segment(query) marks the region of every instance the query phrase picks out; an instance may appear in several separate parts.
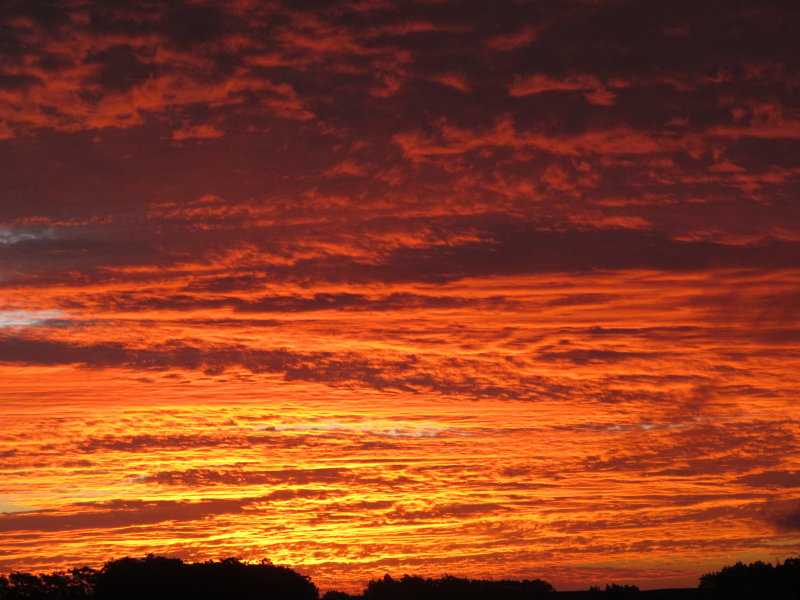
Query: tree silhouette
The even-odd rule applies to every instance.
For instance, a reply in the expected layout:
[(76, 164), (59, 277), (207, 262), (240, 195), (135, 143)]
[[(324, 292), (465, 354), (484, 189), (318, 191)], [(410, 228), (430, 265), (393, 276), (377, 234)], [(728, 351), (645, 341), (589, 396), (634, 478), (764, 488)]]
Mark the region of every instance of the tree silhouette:
[(605, 596), (611, 598), (625, 598), (636, 597), (639, 591), (639, 587), (632, 585), (619, 585), (615, 583), (605, 585)]
[(257, 564), (245, 564), (234, 558), (228, 558), (217, 562), (185, 563), (179, 559), (149, 555), (143, 559), (125, 558), (107, 563), (98, 575), (95, 596), (96, 600), (216, 600), (222, 598), (229, 600), (318, 600), (318, 590), (308, 577), (301, 575), (286, 567), (276, 566), (267, 560)]
[(434, 579), (405, 575), (397, 580), (387, 574), (384, 578), (370, 581), (363, 593), (364, 600), (485, 600), (495, 598), (499, 600), (529, 600), (542, 597), (554, 591), (552, 585), (539, 579), (518, 581), (502, 580), (476, 580), (445, 576), (439, 579)]
[[(195, 563), (150, 554), (143, 558), (124, 558), (107, 562), (100, 570), (85, 567), (45, 574), (16, 572), (0, 577), (0, 600), (319, 600), (318, 590), (311, 580), (287, 567), (276, 566), (266, 559), (256, 564), (244, 563), (235, 558)], [(548, 582), (539, 579), (518, 581), (467, 579), (447, 575), (437, 579), (406, 575), (396, 579), (388, 575), (369, 582), (363, 593), (363, 600), (536, 600), (540, 598), (651, 598), (655, 600), (693, 598), (708, 600), (800, 600), (800, 556), (774, 565), (759, 561), (748, 564), (740, 562), (701, 576), (698, 589), (670, 590), (639, 592), (637, 586), (610, 584), (603, 589), (594, 586), (583, 592), (556, 592)], [(359, 597), (336, 591), (328, 591), (322, 600), (346, 600)]]
[(100, 571), (86, 567), (48, 574), (11, 573), (8, 577), (0, 577), (0, 600), (221, 600), (318, 600), (318, 590), (310, 579), (286, 567), (276, 566), (266, 559), (257, 564), (245, 564), (234, 558), (200, 563), (185, 563), (180, 559), (155, 556), (151, 554), (142, 559), (124, 558), (107, 562)]
[(347, 593), (339, 591), (332, 590), (327, 592), (322, 596), (322, 600), (349, 600), (357, 597), (355, 597)]
[(84, 567), (66, 572), (57, 572), (37, 575), (15, 572), (6, 577), (0, 577), (0, 600), (85, 600), (93, 594), (96, 571), (88, 567)]
[(731, 566), (724, 567), (719, 571), (701, 575), (699, 587), (707, 591), (709, 598), (720, 599), (768, 598), (772, 600), (796, 599), (800, 597), (800, 558), (791, 558), (774, 565), (760, 561), (748, 564), (738, 562)]

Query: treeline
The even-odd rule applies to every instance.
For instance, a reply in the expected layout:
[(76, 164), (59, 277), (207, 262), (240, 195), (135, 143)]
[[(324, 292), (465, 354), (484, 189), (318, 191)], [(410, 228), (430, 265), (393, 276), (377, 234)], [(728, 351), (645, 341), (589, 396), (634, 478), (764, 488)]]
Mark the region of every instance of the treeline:
[(108, 562), (98, 571), (87, 567), (49, 574), (12, 573), (6, 577), (0, 577), (0, 600), (281, 600), (318, 600), (319, 594), (316, 585), (308, 578), (287, 567), (277, 566), (266, 560), (256, 564), (245, 564), (234, 558), (198, 563), (186, 563), (179, 559), (149, 555), (143, 559), (125, 558)]
[[(309, 577), (265, 560), (255, 564), (243, 563), (235, 558), (197, 563), (186, 563), (179, 559), (149, 555), (141, 559), (125, 558), (108, 562), (99, 570), (86, 567), (46, 574), (14, 573), (0, 577), (0, 600), (319, 600), (319, 590)], [(369, 582), (362, 596), (352, 596), (343, 592), (329, 591), (322, 600), (345, 600), (356, 598), (367, 600), (535, 600), (548, 597), (553, 600), (631, 598), (643, 600), (698, 598), (713, 600), (800, 600), (800, 558), (791, 558), (775, 565), (759, 562), (748, 564), (739, 563), (702, 576), (698, 588), (679, 590), (640, 591), (634, 586), (613, 584), (578, 592), (558, 592), (547, 582), (539, 579), (518, 581), (469, 579), (447, 576), (438, 579), (405, 575), (399, 579), (387, 576)]]
[(552, 585), (540, 579), (519, 581), (509, 580), (477, 580), (447, 576), (437, 579), (406, 575), (397, 580), (387, 575), (382, 579), (370, 581), (363, 593), (364, 600), (481, 600), (492, 598), (507, 600), (530, 600), (538, 598), (555, 591)]
[(748, 564), (738, 562), (731, 566), (727, 566), (719, 571), (701, 575), (699, 587), (708, 591), (708, 597), (716, 600), (729, 599), (736, 600), (753, 598), (758, 599), (762, 598), (771, 600), (800, 599), (800, 557), (787, 559), (782, 563), (771, 564), (759, 561)]

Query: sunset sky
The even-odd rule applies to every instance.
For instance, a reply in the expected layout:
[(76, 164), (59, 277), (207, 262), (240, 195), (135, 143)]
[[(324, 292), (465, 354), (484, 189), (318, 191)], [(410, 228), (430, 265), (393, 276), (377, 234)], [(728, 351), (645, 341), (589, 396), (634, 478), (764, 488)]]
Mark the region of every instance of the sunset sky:
[(355, 590), (382, 574), (546, 579), (561, 590), (615, 581), (646, 587), (695, 586), (698, 575), (736, 561), (773, 560), (800, 553), (800, 4), (793, 0), (264, 0), (4, 0), (0, 9), (0, 572), (53, 570), (152, 552), (192, 560), (266, 557), (311, 576), (321, 589)]

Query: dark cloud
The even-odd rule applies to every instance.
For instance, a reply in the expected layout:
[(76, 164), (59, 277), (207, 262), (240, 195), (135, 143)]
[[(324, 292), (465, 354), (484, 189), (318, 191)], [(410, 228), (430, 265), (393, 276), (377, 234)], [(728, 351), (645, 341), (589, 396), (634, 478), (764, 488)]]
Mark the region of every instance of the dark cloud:
[[(427, 227), (438, 227), (443, 237), (479, 236), (479, 240), (461, 243), (441, 244), (433, 243), (388, 249), (382, 248), (382, 232), (370, 232), (370, 222), (360, 226), (375, 241), (366, 243), (367, 256), (359, 257), (314, 249), (314, 238), (301, 228), (250, 228), (238, 218), (244, 229), (235, 233), (221, 228), (200, 234), (177, 225), (155, 233), (139, 222), (134, 228), (66, 227), (10, 228), (4, 234), (8, 242), (0, 245), (0, 256), (15, 277), (73, 280), (79, 275), (98, 281), (114, 277), (115, 268), (125, 265), (150, 266), (157, 269), (185, 258), (185, 244), (198, 244), (202, 260), (210, 262), (233, 247), (251, 243), (263, 253), (246, 275), (219, 279), (244, 285), (266, 280), (364, 283), (373, 282), (444, 282), (471, 277), (602, 270), (655, 269), (675, 272), (723, 268), (778, 269), (800, 265), (800, 242), (772, 240), (741, 245), (672, 239), (666, 234), (615, 228), (587, 228), (580, 230), (549, 231), (512, 222), (498, 213), (428, 220)], [(457, 306), (462, 299), (398, 293), (373, 299), (351, 293), (317, 293), (311, 298), (278, 296), (246, 301), (228, 300), (239, 311), (302, 311), (329, 308), (349, 310)], [(178, 308), (226, 305), (225, 299), (194, 300), (188, 296), (173, 295), (171, 299), (108, 297), (112, 303), (168, 307), (171, 302)], [(272, 262), (271, 256), (302, 252), (304, 245), (314, 257)], [(320, 241), (336, 235), (337, 222), (313, 233)], [(395, 219), (393, 227), (401, 231), (413, 226), (418, 220)], [(216, 292), (233, 288), (216, 283), (211, 286)], [(772, 299), (777, 308), (784, 311), (787, 303)], [(269, 241), (261, 241), (265, 234), (275, 234)]]
[(738, 246), (704, 242), (689, 242), (673, 240), (657, 234), (625, 230), (593, 230), (552, 232), (506, 226), (487, 231), (485, 241), (450, 246), (421, 248), (405, 248), (391, 251), (382, 262), (365, 264), (348, 257), (332, 257), (299, 261), (292, 268), (270, 269), (274, 274), (292, 279), (358, 282), (379, 281), (399, 282), (406, 281), (441, 282), (481, 276), (625, 269), (657, 269), (669, 271), (681, 271), (728, 267), (751, 268), (789, 268), (800, 262), (800, 244), (793, 242), (770, 242), (760, 245)]
[(157, 524), (166, 521), (191, 521), (219, 514), (241, 513), (250, 502), (237, 499), (228, 500), (208, 500), (196, 502), (167, 501), (139, 502), (128, 501), (109, 505), (106, 510), (98, 509), (88, 511), (84, 509), (79, 512), (69, 513), (59, 513), (52, 511), (46, 511), (0, 515), (0, 532), (34, 531), (72, 531), (90, 529), (103, 529)]
[(567, 306), (574, 306), (598, 304), (602, 304), (619, 299), (620, 295), (603, 293), (584, 293), (582, 294), (575, 294), (567, 295), (548, 301), (547, 304), (554, 307)]
[(322, 310), (375, 310), (379, 311), (388, 310), (402, 310), (418, 308), (454, 308), (479, 303), (466, 298), (439, 296), (426, 296), (404, 293), (396, 293), (386, 296), (374, 298), (369, 298), (359, 294), (343, 293), (319, 293), (310, 298), (294, 297), (267, 297), (251, 302), (240, 303), (235, 310), (242, 312), (300, 312)]
[(165, 24), (165, 30), (169, 39), (179, 46), (191, 47), (206, 43), (218, 38), (226, 31), (226, 16), (222, 9), (214, 5), (208, 5), (180, 2), (171, 4)]
[(0, 89), (5, 90), (14, 90), (26, 88), (41, 82), (41, 81), (37, 76), (23, 74), (15, 75), (6, 74), (4, 75), (0, 75)]
[(313, 381), (335, 386), (362, 385), (381, 390), (400, 390), (413, 393), (428, 391), (449, 394), (459, 393), (477, 397), (509, 397), (530, 398), (538, 394), (557, 394), (559, 388), (550, 386), (543, 378), (514, 378), (507, 384), (499, 385), (491, 379), (464, 373), (456, 373), (451, 377), (427, 366), (414, 355), (392, 358), (372, 358), (352, 353), (314, 352), (299, 352), (283, 348), (265, 350), (232, 345), (206, 347), (175, 342), (143, 348), (132, 348), (120, 343), (109, 342), (84, 345), (52, 340), (43, 340), (0, 334), (0, 362), (34, 365), (74, 364), (95, 369), (113, 367), (155, 371), (168, 369), (202, 371), (208, 375), (219, 375), (230, 369), (242, 368), (254, 374), (281, 373), (286, 381)]
[(147, 264), (154, 265), (165, 264), (171, 260), (170, 253), (150, 240), (137, 236), (137, 226), (128, 228), (124, 235), (97, 227), (61, 227), (38, 226), (28, 227), (0, 228), (5, 243), (0, 243), (0, 259), (4, 263), (0, 273), (13, 280), (18, 277), (24, 279), (49, 278), (59, 272), (58, 278), (62, 280), (79, 280), (98, 275), (98, 270), (134, 264)]
[(442, 519), (452, 519), (487, 516), (510, 509), (510, 508), (494, 502), (477, 503), (456, 503), (436, 505), (426, 509), (414, 509), (398, 507), (385, 515), (392, 521), (407, 522), (421, 522)]
[(240, 468), (220, 469), (206, 469), (202, 468), (179, 471), (164, 471), (142, 476), (137, 479), (141, 482), (166, 486), (184, 486), (188, 487), (209, 486), (235, 486), (268, 485), (272, 486), (283, 485), (310, 485), (316, 489), (321, 485), (354, 486), (374, 485), (385, 486), (413, 483), (411, 478), (404, 476), (394, 477), (367, 472), (361, 472), (350, 468), (325, 467), (310, 469), (246, 470)]
[(147, 453), (155, 451), (175, 451), (217, 447), (264, 446), (277, 446), (283, 448), (288, 448), (313, 443), (303, 436), (294, 436), (267, 434), (262, 433), (245, 435), (202, 435), (180, 434), (163, 435), (149, 434), (91, 437), (79, 441), (74, 444), (74, 448), (80, 452), (90, 454), (109, 451), (140, 453)]
[(694, 477), (699, 475), (722, 476), (733, 473), (744, 473), (760, 468), (773, 468), (782, 462), (786, 448), (796, 443), (798, 433), (792, 423), (757, 422), (753, 423), (700, 424), (689, 427), (682, 427), (658, 436), (658, 442), (648, 443), (645, 437), (640, 446), (625, 448), (602, 457), (589, 457), (586, 461), (586, 467), (591, 470), (630, 471), (640, 472), (649, 476), (673, 476)]
[(766, 502), (760, 508), (758, 512), (764, 520), (778, 531), (784, 533), (794, 533), (800, 530), (800, 504), (797, 500), (787, 499), (786, 500)]
[(664, 353), (652, 352), (639, 352), (592, 349), (574, 349), (576, 350), (558, 351), (548, 351), (540, 352), (537, 356), (538, 360), (549, 362), (566, 362), (578, 365), (613, 363), (635, 359), (653, 360), (665, 356)]
[(101, 65), (97, 78), (97, 82), (102, 88), (111, 92), (127, 92), (133, 87), (144, 82), (156, 72), (153, 66), (139, 60), (136, 52), (130, 45), (117, 45), (98, 52), (89, 54), (85, 60), (88, 64), (95, 63)]
[[(160, 500), (153, 501), (123, 500), (74, 504), (65, 511), (37, 511), (9, 514), (0, 514), (0, 533), (31, 531), (45, 531), (49, 532), (106, 529), (151, 525), (166, 522), (189, 522), (221, 515), (239, 514), (245, 512), (255, 505), (266, 502), (287, 500), (297, 498), (323, 497), (326, 492), (315, 490), (279, 490), (264, 496), (227, 499), (205, 499), (197, 501), (182, 501)], [(68, 512), (69, 509), (78, 509), (74, 512)]]
[[(381, 311), (419, 309), (445, 309), (488, 304), (501, 304), (504, 299), (498, 296), (484, 301), (452, 296), (429, 296), (406, 293), (398, 293), (372, 297), (361, 294), (347, 293), (317, 293), (311, 296), (266, 296), (255, 299), (245, 299), (238, 297), (208, 298), (192, 294), (160, 295), (150, 295), (134, 292), (119, 292), (76, 301), (71, 299), (63, 303), (66, 308), (76, 308), (89, 306), (118, 311), (176, 310), (180, 311), (216, 308), (230, 308), (239, 313), (282, 313), (311, 312), (325, 310), (358, 311)], [(228, 290), (229, 285), (215, 283), (208, 287)]]
[(319, 468), (317, 469), (289, 469), (266, 471), (244, 471), (240, 469), (223, 470), (203, 469), (194, 469), (183, 471), (166, 471), (144, 476), (140, 478), (142, 482), (164, 485), (196, 486), (223, 485), (231, 486), (275, 484), (299, 485), (342, 483), (355, 478), (350, 469), (342, 468)]
[(753, 473), (740, 477), (735, 481), (749, 487), (767, 489), (800, 488), (800, 472), (781, 470), (772, 470)]

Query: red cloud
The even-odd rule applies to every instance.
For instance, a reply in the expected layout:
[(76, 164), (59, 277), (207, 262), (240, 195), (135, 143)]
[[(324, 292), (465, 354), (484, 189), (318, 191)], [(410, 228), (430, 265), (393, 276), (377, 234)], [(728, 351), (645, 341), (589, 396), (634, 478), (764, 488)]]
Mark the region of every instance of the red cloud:
[(613, 105), (616, 95), (613, 93), (594, 76), (583, 74), (560, 79), (551, 78), (545, 75), (538, 74), (525, 77), (515, 76), (515, 80), (509, 88), (509, 92), (512, 97), (519, 97), (551, 91), (583, 91), (587, 100), (592, 104), (603, 105)]

